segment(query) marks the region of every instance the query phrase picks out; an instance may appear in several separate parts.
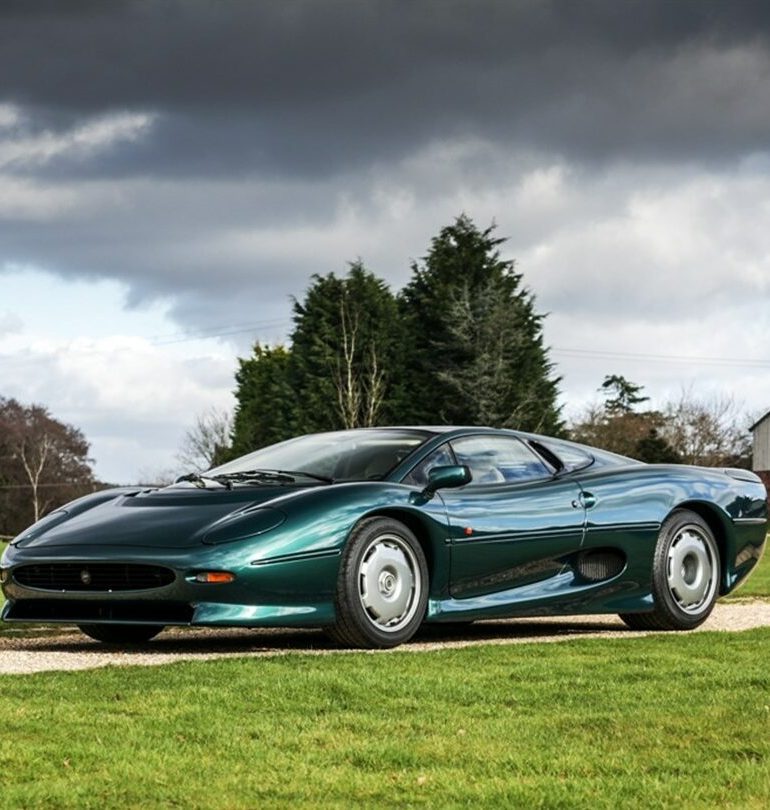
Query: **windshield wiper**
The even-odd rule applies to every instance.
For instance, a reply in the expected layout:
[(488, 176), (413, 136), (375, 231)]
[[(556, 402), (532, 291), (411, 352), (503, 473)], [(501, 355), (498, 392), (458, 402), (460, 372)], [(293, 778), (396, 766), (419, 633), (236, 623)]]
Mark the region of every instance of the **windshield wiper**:
[(247, 481), (289, 483), (294, 483), (297, 476), (302, 476), (325, 483), (334, 483), (333, 479), (327, 477), (304, 471), (268, 470), (263, 470), (255, 469), (222, 474), (213, 476), (215, 480), (232, 482)]
[(282, 472), (265, 470), (247, 470), (216, 475), (213, 479), (223, 482), (261, 482), (294, 483), (295, 480), (293, 476)]
[(220, 477), (216, 476), (207, 476), (204, 474), (194, 473), (190, 473), (178, 477), (174, 483), (190, 482), (201, 488), (206, 488), (206, 482), (209, 481), (219, 484), (229, 490), (232, 489), (232, 483), (228, 480), (220, 480)]
[(333, 478), (305, 471), (298, 471), (276, 470), (276, 473), (293, 476), (302, 476), (316, 480), (320, 482), (332, 484), (335, 480)]

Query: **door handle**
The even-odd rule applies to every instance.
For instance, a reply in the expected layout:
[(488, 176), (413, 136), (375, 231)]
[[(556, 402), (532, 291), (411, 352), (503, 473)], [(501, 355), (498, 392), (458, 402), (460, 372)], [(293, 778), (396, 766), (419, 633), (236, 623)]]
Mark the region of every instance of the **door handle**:
[(583, 508), (587, 510), (593, 508), (597, 502), (596, 496), (589, 492), (581, 492), (578, 497), (572, 503), (573, 508)]

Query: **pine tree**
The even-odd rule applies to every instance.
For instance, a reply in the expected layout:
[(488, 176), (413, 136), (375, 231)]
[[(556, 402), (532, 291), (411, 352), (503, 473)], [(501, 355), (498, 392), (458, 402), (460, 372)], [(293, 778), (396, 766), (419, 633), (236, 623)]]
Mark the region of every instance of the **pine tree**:
[(351, 263), (347, 276), (341, 278), (332, 273), (325, 276), (316, 275), (303, 301), (294, 303), (293, 360), (293, 380), (297, 394), (299, 424), (303, 432), (384, 424), (388, 420), (399, 331), (396, 301), (385, 282), (366, 270), (361, 261)]
[(606, 375), (602, 384), (598, 390), (605, 393), (605, 408), (608, 414), (617, 415), (632, 412), (636, 405), (649, 401), (649, 397), (640, 395), (644, 387), (627, 380), (623, 375)]
[(413, 277), (399, 297), (406, 337), (401, 368), (402, 384), (397, 409), (399, 421), (415, 423), (483, 424), (559, 434), (562, 428), (557, 399), (559, 378), (552, 376), (553, 367), (543, 342), (542, 325), (544, 316), (536, 311), (534, 295), (524, 287), (512, 261), (501, 259), (498, 247), (506, 240), (493, 235), (494, 225), (481, 232), (465, 214), (433, 238), (430, 251), (419, 264), (413, 264)]
[(571, 428), (572, 438), (583, 443), (651, 463), (679, 463), (682, 459), (666, 438), (667, 420), (659, 410), (634, 411), (636, 406), (649, 401), (649, 397), (642, 394), (644, 386), (631, 382), (621, 375), (606, 375), (599, 390), (605, 394), (605, 401), (602, 406), (592, 406)]
[(291, 351), (281, 346), (269, 347), (256, 344), (252, 356), (245, 359), (239, 357), (239, 368), (235, 375), (237, 387), (234, 393), (237, 401), (232, 437), (232, 445), (228, 455), (234, 457), (294, 436), (297, 427), (294, 389), (291, 380)]

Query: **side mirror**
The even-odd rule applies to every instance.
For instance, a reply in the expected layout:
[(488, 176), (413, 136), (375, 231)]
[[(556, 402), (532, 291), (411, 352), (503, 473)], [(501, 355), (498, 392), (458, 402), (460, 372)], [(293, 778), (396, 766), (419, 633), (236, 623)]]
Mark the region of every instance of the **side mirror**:
[(472, 479), (472, 475), (469, 467), (462, 465), (448, 465), (444, 466), (438, 466), (431, 469), (428, 475), (428, 482), (421, 494), (425, 499), (430, 499), (438, 489), (447, 488), (457, 488), (468, 484)]

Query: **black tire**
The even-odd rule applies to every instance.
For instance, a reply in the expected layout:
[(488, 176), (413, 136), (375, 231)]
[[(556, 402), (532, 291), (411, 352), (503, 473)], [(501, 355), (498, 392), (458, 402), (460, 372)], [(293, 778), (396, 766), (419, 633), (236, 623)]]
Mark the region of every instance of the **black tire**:
[(78, 626), (83, 633), (93, 639), (108, 644), (126, 644), (146, 642), (158, 635), (165, 627), (161, 625), (130, 625), (87, 624)]
[(344, 551), (339, 571), (335, 598), (336, 624), (327, 630), (332, 639), (341, 646), (357, 648), (391, 648), (408, 641), (415, 633), (423, 621), (428, 606), (429, 576), (425, 555), (415, 535), (404, 524), (389, 518), (376, 517), (363, 520), (353, 530)]
[(684, 509), (673, 511), (662, 525), (654, 552), (652, 579), (653, 612), (620, 614), (620, 618), (633, 630), (691, 630), (703, 623), (711, 613), (718, 597), (721, 571), (719, 551), (714, 534), (709, 526), (697, 513)]

